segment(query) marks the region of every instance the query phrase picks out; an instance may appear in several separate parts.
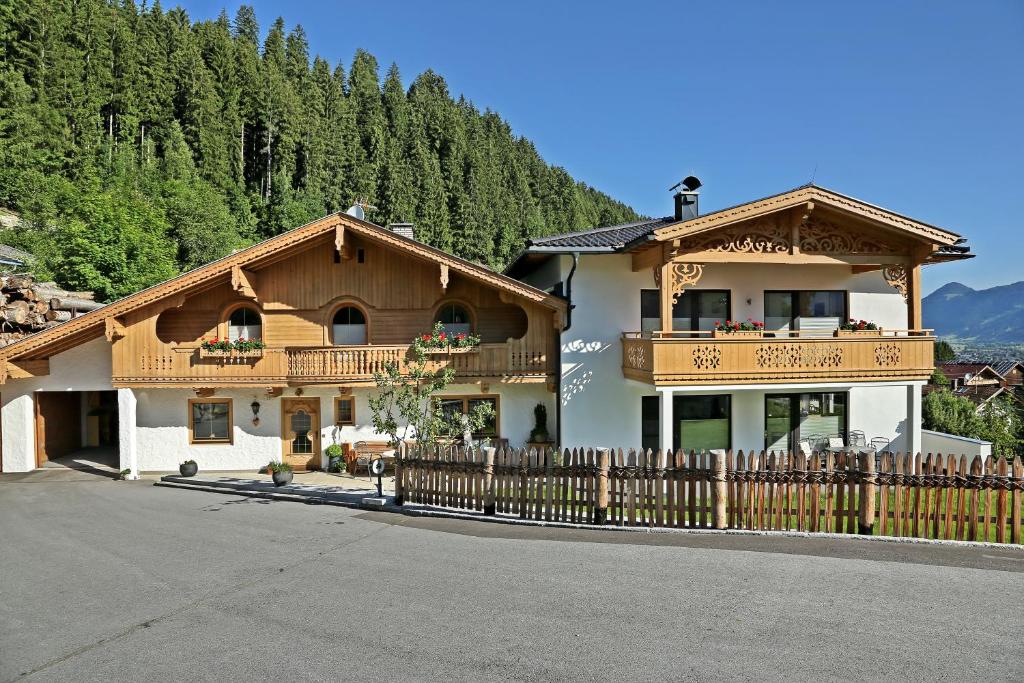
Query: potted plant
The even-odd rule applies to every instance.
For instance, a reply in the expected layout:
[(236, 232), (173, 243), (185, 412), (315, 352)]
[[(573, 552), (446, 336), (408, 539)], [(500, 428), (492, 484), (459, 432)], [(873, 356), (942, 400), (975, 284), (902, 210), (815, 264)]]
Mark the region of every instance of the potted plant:
[(185, 461), (179, 465), (179, 470), (182, 477), (191, 477), (196, 475), (198, 471), (198, 465), (194, 460), (190, 459)]
[(882, 328), (875, 323), (861, 319), (860, 321), (852, 318), (840, 325), (834, 333), (834, 337), (863, 336), (877, 336), (881, 334)]
[(293, 479), (293, 468), (289, 463), (278, 461), (272, 461), (268, 464), (267, 469), (272, 475), (273, 482), (275, 486), (282, 486), (290, 484)]
[(345, 468), (346, 464), (344, 460), (344, 451), (341, 445), (337, 444), (332, 444), (325, 449), (328, 460), (328, 471), (335, 473), (341, 472)]
[(547, 413), (546, 406), (541, 403), (537, 403), (534, 409), (535, 425), (530, 434), (529, 441), (527, 445), (528, 448), (535, 448), (539, 450), (551, 445), (547, 428)]
[(712, 333), (712, 338), (721, 338), (725, 337), (744, 338), (748, 337), (755, 338), (763, 337), (764, 323), (760, 321), (755, 321), (751, 318), (749, 318), (745, 322), (726, 320), (724, 324), (720, 321), (715, 321)]

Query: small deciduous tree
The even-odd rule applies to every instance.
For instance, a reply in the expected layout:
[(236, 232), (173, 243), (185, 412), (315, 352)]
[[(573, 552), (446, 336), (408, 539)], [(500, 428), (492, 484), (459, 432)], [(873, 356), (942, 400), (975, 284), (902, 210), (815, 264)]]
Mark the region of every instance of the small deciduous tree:
[[(406, 439), (415, 438), (420, 445), (432, 446), (441, 438), (468, 435), (479, 432), (493, 416), (493, 408), (485, 402), (478, 403), (466, 414), (451, 414), (444, 411), (437, 396), (454, 381), (455, 370), (447, 365), (431, 370), (433, 363), (430, 353), (438, 350), (438, 341), (449, 339), (440, 323), (436, 323), (432, 334), (421, 335), (415, 339), (405, 363), (392, 362), (385, 365), (384, 370), (373, 374), (378, 393), (369, 399), (373, 425), (377, 432), (388, 436), (391, 444), (397, 449)], [(470, 338), (472, 345), (478, 343), (475, 338)]]

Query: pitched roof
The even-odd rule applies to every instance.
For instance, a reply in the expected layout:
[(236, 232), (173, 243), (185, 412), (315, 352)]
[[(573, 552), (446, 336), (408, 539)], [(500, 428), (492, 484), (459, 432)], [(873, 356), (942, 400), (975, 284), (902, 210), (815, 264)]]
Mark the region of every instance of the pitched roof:
[(963, 241), (960, 235), (942, 228), (916, 220), (881, 207), (817, 185), (808, 184), (778, 194), (699, 216), (658, 230), (657, 238), (662, 241), (690, 235), (769, 213), (803, 205), (809, 202), (818, 203), (855, 214), (883, 225), (941, 245), (954, 245)]
[(1015, 368), (1018, 368), (1022, 371), (1024, 371), (1024, 362), (1013, 360), (1001, 360), (989, 364), (997, 373), (1004, 377)]
[(564, 233), (529, 240), (525, 248), (512, 262), (505, 272), (510, 272), (527, 254), (567, 252), (571, 251), (614, 252), (626, 251), (652, 240), (665, 241), (700, 233), (766, 214), (815, 202), (861, 216), (887, 228), (905, 233), (937, 245), (938, 249), (929, 261), (951, 260), (972, 257), (964, 239), (956, 233), (908, 217), (817, 185), (808, 184), (784, 192), (683, 220), (667, 217)]
[[(531, 239), (527, 241), (527, 249), (538, 251), (547, 249), (600, 250), (620, 250), (639, 239), (651, 235), (657, 229), (677, 222), (671, 217), (656, 219), (649, 219), (616, 225)], [(530, 249), (535, 246), (539, 249)]]
[(521, 282), (379, 226), (342, 213), (335, 213), (280, 234), (154, 286), (147, 288), (69, 321), (26, 337), (0, 350), (0, 361), (23, 357), (44, 357), (48, 353), (56, 353), (104, 334), (107, 318), (116, 317), (161, 300), (199, 290), (232, 273), (238, 267), (257, 267), (287, 254), (303, 244), (334, 233), (339, 228), (384, 244), (415, 257), (445, 265), (452, 271), (479, 282), (559, 311), (565, 311), (566, 305), (562, 299)]
[(958, 388), (953, 392), (955, 395), (964, 397), (969, 399), (977, 405), (983, 404), (1003, 393), (1004, 388), (997, 384), (991, 384), (987, 385), (968, 385)]
[(952, 362), (948, 363), (941, 363), (937, 366), (948, 379), (960, 379), (964, 378), (968, 375), (975, 376), (985, 372), (995, 375), (997, 379), (1002, 379), (1001, 374), (995, 371), (992, 366), (986, 363), (978, 362)]

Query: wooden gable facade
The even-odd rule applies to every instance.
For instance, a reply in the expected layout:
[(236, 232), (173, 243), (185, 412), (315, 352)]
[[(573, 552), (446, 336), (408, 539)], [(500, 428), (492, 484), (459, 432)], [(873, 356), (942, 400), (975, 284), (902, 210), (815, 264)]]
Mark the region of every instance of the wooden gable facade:
[[(965, 257), (956, 250), (961, 236), (817, 186), (807, 186), (782, 194), (656, 228), (650, 238), (630, 246), (633, 271), (651, 270), (659, 290), (661, 329), (650, 334), (626, 333), (623, 339), (623, 372), (629, 378), (656, 384), (729, 383), (773, 383), (795, 381), (855, 381), (926, 380), (932, 371), (934, 338), (929, 330), (922, 329), (920, 277), (922, 265)], [(837, 266), (850, 275), (877, 272), (907, 306), (906, 324), (883, 332), (828, 338), (796, 331), (716, 336), (709, 332), (673, 329), (673, 304), (687, 290), (701, 287), (708, 273), (731, 264), (801, 268), (808, 265)]]
[[(114, 387), (204, 387), (263, 386), (269, 388), (312, 384), (367, 385), (387, 361), (404, 363), (413, 337), (429, 331), (444, 306), (456, 306), (482, 343), (473, 353), (434, 356), (436, 364), (454, 366), (458, 379), (509, 382), (546, 382), (557, 374), (557, 337), (566, 306), (560, 299), (382, 228), (342, 214), (335, 214), (271, 239), (4, 349), (0, 367), (11, 377), (45, 373), (48, 356), (104, 334), (111, 343)], [(201, 347), (203, 340), (228, 337), (232, 314), (244, 308), (251, 330), (256, 329), (266, 348), (247, 353), (208, 352)], [(332, 324), (339, 310), (351, 308), (364, 323), (362, 343), (333, 338)]]

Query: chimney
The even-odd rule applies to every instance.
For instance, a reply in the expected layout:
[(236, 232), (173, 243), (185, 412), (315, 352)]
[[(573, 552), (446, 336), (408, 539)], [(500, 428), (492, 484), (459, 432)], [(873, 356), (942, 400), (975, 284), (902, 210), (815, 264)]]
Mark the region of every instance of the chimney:
[(415, 239), (414, 228), (414, 224), (410, 223), (391, 223), (386, 227), (391, 231), (409, 239)]
[(677, 190), (674, 196), (675, 211), (674, 216), (676, 221), (684, 221), (697, 217), (699, 213), (698, 206), (699, 189), (702, 185), (700, 180), (694, 176), (688, 176), (669, 190)]

